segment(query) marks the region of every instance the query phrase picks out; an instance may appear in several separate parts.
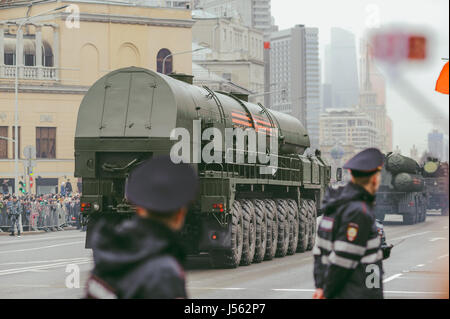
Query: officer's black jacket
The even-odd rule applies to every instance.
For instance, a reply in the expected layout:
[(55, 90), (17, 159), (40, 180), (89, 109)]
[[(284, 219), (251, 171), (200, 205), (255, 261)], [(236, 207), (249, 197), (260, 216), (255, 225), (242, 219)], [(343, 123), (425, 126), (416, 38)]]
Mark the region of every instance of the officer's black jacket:
[(378, 233), (374, 214), (372, 210), (375, 198), (363, 188), (353, 183), (349, 184), (336, 190), (329, 189), (325, 197), (323, 210), (324, 215), (319, 225), (317, 241), (314, 250), (315, 261), (314, 274), (316, 288), (323, 288), (325, 298), (358, 298), (362, 299), (383, 298), (382, 267), (383, 254), (380, 248), (381, 241)]
[(87, 298), (157, 299), (164, 299), (187, 298), (185, 287), (185, 279), (182, 265), (186, 256), (177, 235), (164, 225), (151, 220), (135, 217), (114, 227), (103, 220), (99, 221), (93, 231), (92, 238), (92, 246), (95, 265), (87, 285)]

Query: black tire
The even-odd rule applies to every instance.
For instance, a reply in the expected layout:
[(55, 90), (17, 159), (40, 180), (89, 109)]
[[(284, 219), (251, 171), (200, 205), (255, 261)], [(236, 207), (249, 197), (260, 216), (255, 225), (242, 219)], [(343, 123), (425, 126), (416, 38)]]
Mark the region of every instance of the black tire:
[(289, 231), (290, 227), (289, 223), (288, 206), (287, 201), (283, 199), (276, 199), (277, 208), (278, 230), (278, 240), (277, 247), (276, 256), (281, 258), (286, 256), (289, 246)]
[(312, 250), (315, 244), (316, 239), (317, 225), (317, 208), (316, 204), (313, 200), (309, 200), (310, 212), (309, 216), (310, 228), (310, 235), (308, 240), (307, 251)]
[(253, 200), (253, 204), (255, 209), (256, 221), (256, 239), (255, 254), (253, 262), (255, 263), (259, 263), (263, 261), (266, 253), (267, 241), (267, 210), (264, 201), (260, 200)]
[(309, 227), (310, 220), (308, 216), (309, 216), (309, 206), (306, 200), (301, 200), (300, 202), (299, 219), (299, 232), (298, 239), (297, 252), (301, 253), (306, 251), (308, 246), (310, 233), (310, 225)]
[(291, 199), (287, 200), (288, 206), (289, 226), (289, 245), (287, 253), (287, 255), (294, 255), (296, 252), (298, 243), (299, 221), (299, 214), (298, 205), (296, 201)]
[(252, 201), (248, 200), (240, 200), (243, 216), (243, 247), (241, 261), (240, 265), (245, 266), (250, 265), (253, 261), (255, 253), (256, 239), (256, 220), (255, 209)]
[(238, 201), (234, 201), (231, 211), (232, 216), (231, 233), (231, 246), (228, 250), (214, 251), (210, 251), (210, 256), (212, 265), (216, 268), (237, 268), (241, 262), (243, 243), (243, 222), (242, 209), (241, 205)]
[(275, 257), (277, 248), (278, 238), (278, 226), (277, 209), (277, 205), (273, 200), (269, 199), (265, 199), (264, 201), (266, 209), (267, 215), (267, 243), (266, 247), (265, 260), (271, 260)]

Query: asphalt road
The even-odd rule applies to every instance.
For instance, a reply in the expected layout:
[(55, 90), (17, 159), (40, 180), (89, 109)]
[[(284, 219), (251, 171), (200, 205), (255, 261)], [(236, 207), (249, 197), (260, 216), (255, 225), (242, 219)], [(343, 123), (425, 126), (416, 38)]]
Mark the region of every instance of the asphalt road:
[[(77, 231), (64, 231), (56, 233), (24, 236), (17, 238), (0, 235), (0, 298), (48, 298), (52, 299), (79, 298), (83, 296), (85, 283), (92, 265), (92, 252), (84, 248), (85, 233)], [(409, 226), (401, 225), (400, 219), (393, 215), (384, 226), (389, 243), (398, 244), (393, 250), (391, 258), (384, 263), (385, 298), (448, 298), (449, 279), (448, 275), (449, 263), (449, 217), (428, 216), (427, 223)], [(310, 299), (314, 288), (312, 275), (313, 267), (313, 253), (309, 252), (232, 270), (219, 270), (211, 268), (207, 258), (194, 258), (188, 262), (187, 282), (189, 297), (196, 299), (268, 299)], [(79, 288), (77, 284), (77, 267), (79, 271)]]

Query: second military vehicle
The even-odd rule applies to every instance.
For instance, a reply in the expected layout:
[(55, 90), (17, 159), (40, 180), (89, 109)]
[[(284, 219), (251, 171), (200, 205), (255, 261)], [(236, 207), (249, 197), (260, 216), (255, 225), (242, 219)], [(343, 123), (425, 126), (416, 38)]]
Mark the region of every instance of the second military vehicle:
[(427, 209), (432, 210), (441, 210), (441, 215), (448, 216), (449, 210), (449, 163), (441, 163), (438, 159), (428, 158), (427, 162), (423, 166), (425, 185), (427, 196)]
[[(213, 128), (222, 133), (228, 128), (239, 128), (256, 132), (268, 138), (278, 135), (278, 148), (274, 150), (264, 150), (264, 155), (276, 156), (278, 166), (270, 175), (260, 170), (269, 166), (259, 161), (252, 163), (248, 162), (251, 152), (246, 149), (226, 149), (221, 145), (219, 162), (208, 163), (198, 158), (196, 162), (192, 153), (189, 157), (198, 172), (200, 187), (199, 196), (190, 209), (183, 234), (189, 253), (193, 255), (208, 253), (215, 266), (232, 268), (313, 249), (319, 204), (330, 181), (331, 168), (321, 157), (319, 151), (314, 155), (304, 155), (305, 150), (310, 146), (309, 136), (300, 121), (288, 115), (270, 110), (261, 105), (248, 103), (245, 96), (222, 92), (214, 92), (207, 87), (193, 86), (191, 76), (173, 75), (183, 81), (142, 68), (131, 67), (114, 71), (101, 78), (89, 89), (80, 106), (78, 115), (75, 142), (75, 176), (82, 178), (82, 212), (89, 217), (87, 243), (89, 248), (89, 235), (98, 218), (107, 218), (112, 222), (118, 222), (135, 212), (124, 196), (124, 188), (128, 174), (132, 168), (155, 155), (167, 155), (178, 141), (172, 138), (174, 128), (181, 128), (190, 139), (188, 144), (194, 154), (197, 146), (204, 150), (209, 140), (199, 140), (206, 129)], [(242, 163), (225, 161), (225, 155), (229, 152), (243, 154), (246, 162)]]
[(389, 153), (386, 157), (385, 165), (382, 171), (381, 185), (377, 195), (375, 210), (377, 220), (384, 221), (386, 214), (396, 214), (403, 215), (403, 224), (414, 224), (426, 221), (426, 200), (424, 184), (424, 180), (422, 174), (422, 170), (418, 163), (414, 160), (396, 153)]

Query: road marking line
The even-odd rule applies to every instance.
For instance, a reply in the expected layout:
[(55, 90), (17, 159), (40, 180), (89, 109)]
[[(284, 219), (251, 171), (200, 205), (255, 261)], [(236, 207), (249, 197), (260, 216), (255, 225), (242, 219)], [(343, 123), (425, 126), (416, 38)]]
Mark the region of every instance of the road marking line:
[(398, 273), (400, 274), (396, 274), (387, 278), (382, 282), (385, 283), (386, 283), (402, 276), (404, 274)]
[(61, 262), (70, 261), (85, 260), (90, 257), (78, 257), (80, 258), (62, 259), (53, 260), (41, 261), (31, 261), (21, 262), (17, 262), (1, 263), (0, 266), (12, 265), (31, 264), (48, 263)]
[(86, 261), (84, 262), (66, 262), (53, 264), (37, 266), (13, 269), (1, 270), (0, 272), (0, 276), (4, 275), (8, 275), (26, 272), (32, 271), (36, 270), (47, 269), (62, 267), (72, 264), (83, 265), (81, 264), (86, 264), (90, 263), (90, 261)]
[(424, 267), (426, 265), (422, 264), (420, 264), (415, 267)]
[(413, 237), (422, 235), (427, 234), (433, 231), (425, 231), (427, 232), (418, 233), (409, 235), (396, 238), (390, 239), (392, 241), (396, 240), (405, 239)]
[(18, 250), (0, 251), (0, 254), (7, 253), (23, 252), (28, 251), (38, 250), (42, 249), (58, 247), (72, 245), (83, 243), (85, 243), (85, 241), (78, 241), (76, 242), (72, 242), (60, 244), (53, 245), (49, 246), (45, 246), (33, 248), (24, 249)]
[(188, 289), (205, 290), (234, 290), (232, 291), (241, 290), (246, 290), (249, 288), (219, 288), (203, 287), (187, 287)]
[(446, 255), (443, 255), (437, 258), (439, 260), (445, 258), (449, 256), (449, 254), (444, 254)]
[(433, 238), (428, 241), (433, 242), (440, 240), (444, 240), (447, 238), (439, 237), (435, 237), (437, 238)]
[[(59, 239), (65, 239), (78, 238), (82, 237), (81, 238), (84, 236), (74, 235), (70, 235), (72, 236), (56, 236), (37, 238), (33, 239), (23, 240), (17, 241), (19, 240), (14, 240), (0, 241), (0, 245), (12, 244), (19, 243), (34, 242), (50, 240)], [(34, 236), (39, 236), (37, 235), (31, 235)]]
[(272, 291), (289, 292), (315, 292), (315, 289), (271, 289)]
[(435, 294), (444, 295), (448, 293), (444, 292), (429, 292), (411, 291), (384, 291), (384, 293), (393, 294)]

